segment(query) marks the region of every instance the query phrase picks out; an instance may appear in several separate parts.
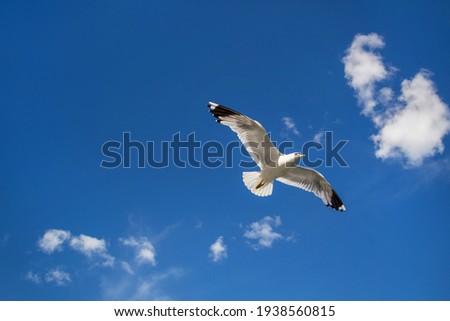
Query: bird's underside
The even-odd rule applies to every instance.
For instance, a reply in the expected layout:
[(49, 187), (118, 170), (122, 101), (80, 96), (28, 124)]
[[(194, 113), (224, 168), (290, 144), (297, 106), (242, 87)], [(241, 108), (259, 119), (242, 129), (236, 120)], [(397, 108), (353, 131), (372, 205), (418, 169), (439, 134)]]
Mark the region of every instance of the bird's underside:
[(250, 155), (261, 169), (259, 172), (243, 172), (243, 179), (245, 186), (254, 194), (261, 197), (270, 196), (273, 191), (273, 182), (276, 180), (285, 184), (300, 188), (313, 193), (322, 200), (325, 205), (340, 211), (345, 211), (346, 209), (341, 199), (322, 174), (315, 170), (295, 165), (303, 155), (298, 153), (292, 153), (287, 155), (281, 154), (271, 141), (264, 127), (258, 122), (236, 111), (225, 106), (210, 102), (208, 105), (212, 114), (218, 122), (231, 128), (238, 136)]

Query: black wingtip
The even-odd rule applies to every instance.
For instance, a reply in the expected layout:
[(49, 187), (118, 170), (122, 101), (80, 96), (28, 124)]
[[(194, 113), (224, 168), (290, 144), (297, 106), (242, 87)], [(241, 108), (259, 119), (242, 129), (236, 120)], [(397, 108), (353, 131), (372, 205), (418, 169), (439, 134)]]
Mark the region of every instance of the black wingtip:
[(216, 103), (210, 102), (209, 101), (208, 105), (210, 113), (215, 117), (220, 120), (219, 116), (220, 117), (224, 117), (234, 115), (241, 115), (240, 113), (232, 109)]
[(331, 203), (326, 205), (338, 211), (343, 212), (346, 210), (345, 206), (342, 201), (341, 199), (334, 189), (332, 189)]

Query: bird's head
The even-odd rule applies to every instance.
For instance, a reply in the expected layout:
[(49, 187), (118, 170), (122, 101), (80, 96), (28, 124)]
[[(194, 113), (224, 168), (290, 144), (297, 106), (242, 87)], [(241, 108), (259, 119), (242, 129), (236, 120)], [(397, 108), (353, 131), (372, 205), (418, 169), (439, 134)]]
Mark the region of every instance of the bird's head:
[(301, 158), (305, 157), (305, 155), (301, 153), (296, 152), (292, 153), (295, 155), (293, 156), (295, 160), (296, 164)]
[(288, 167), (293, 167), (298, 163), (300, 159), (304, 157), (306, 155), (297, 152), (293, 152), (293, 153), (288, 154), (285, 156), (286, 158), (285, 162)]

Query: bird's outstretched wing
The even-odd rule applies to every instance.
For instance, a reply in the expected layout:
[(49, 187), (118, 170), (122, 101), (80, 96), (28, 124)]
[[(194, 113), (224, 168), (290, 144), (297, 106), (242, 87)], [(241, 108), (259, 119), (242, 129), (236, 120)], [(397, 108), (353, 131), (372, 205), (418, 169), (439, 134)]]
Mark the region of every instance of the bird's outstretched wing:
[(217, 122), (230, 127), (236, 133), (250, 155), (258, 166), (262, 169), (266, 167), (275, 167), (278, 159), (281, 154), (271, 141), (269, 136), (263, 126), (258, 122), (240, 113), (222, 105), (211, 102), (208, 105), (213, 116), (217, 118)]
[(313, 193), (322, 200), (325, 205), (340, 211), (345, 211), (346, 209), (342, 201), (338, 195), (322, 174), (312, 169), (305, 168), (300, 166), (287, 169), (287, 174), (281, 177), (277, 178), (277, 180), (285, 184), (300, 188)]

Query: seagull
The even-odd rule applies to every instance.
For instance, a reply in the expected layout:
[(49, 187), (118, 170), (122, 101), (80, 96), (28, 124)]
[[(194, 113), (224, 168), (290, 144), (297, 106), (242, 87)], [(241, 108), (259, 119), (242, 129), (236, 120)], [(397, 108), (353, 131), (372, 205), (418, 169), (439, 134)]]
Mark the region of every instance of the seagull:
[(322, 200), (325, 205), (339, 211), (345, 211), (346, 209), (341, 199), (336, 192), (322, 174), (315, 170), (296, 165), (300, 159), (306, 155), (296, 152), (285, 154), (280, 153), (270, 140), (269, 136), (264, 128), (259, 122), (232, 109), (216, 103), (210, 102), (208, 104), (209, 110), (219, 123), (229, 127), (236, 133), (250, 155), (261, 170), (262, 171), (243, 172), (243, 181), (246, 187), (254, 194), (261, 197), (271, 196), (273, 189), (274, 179), (285, 184), (300, 188), (313, 193)]

